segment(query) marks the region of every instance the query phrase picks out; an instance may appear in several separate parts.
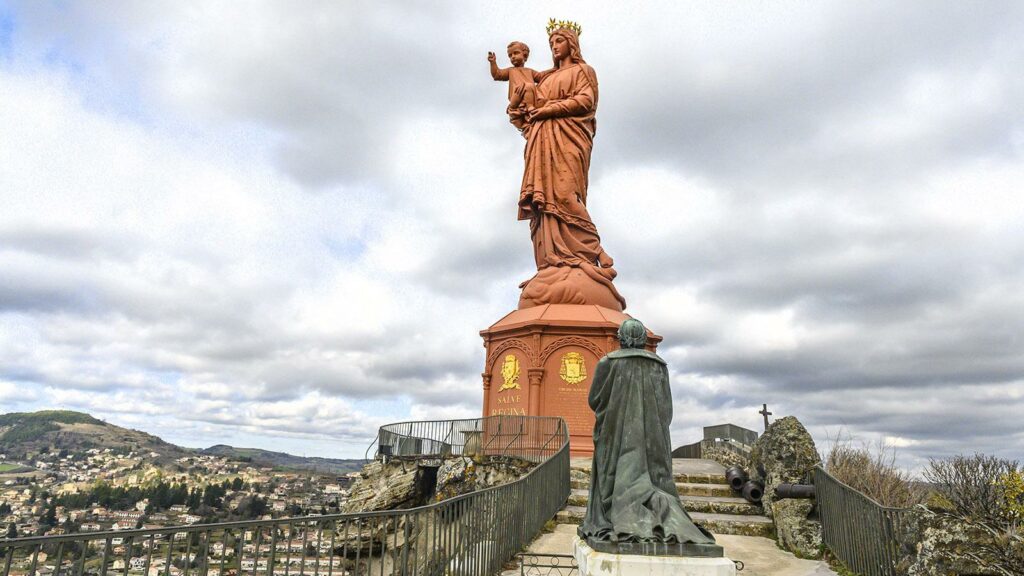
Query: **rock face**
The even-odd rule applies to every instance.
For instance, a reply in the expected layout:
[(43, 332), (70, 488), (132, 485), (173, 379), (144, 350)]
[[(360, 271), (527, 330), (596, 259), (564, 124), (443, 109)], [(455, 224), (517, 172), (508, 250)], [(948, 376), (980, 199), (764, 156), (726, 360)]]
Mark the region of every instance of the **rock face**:
[(463, 494), (513, 481), (527, 473), (533, 467), (531, 463), (516, 459), (505, 459), (489, 458), (478, 464), (473, 459), (466, 457), (458, 457), (445, 460), (437, 471), (436, 491), (433, 500), (440, 501)]
[(955, 520), (921, 506), (914, 508), (912, 513), (913, 519), (909, 523), (913, 528), (901, 536), (909, 545), (902, 547), (903, 553), (898, 566), (898, 573), (910, 576), (953, 576), (962, 574), (983, 575), (999, 575), (1007, 573), (991, 568), (987, 568), (971, 557), (967, 553), (979, 553), (977, 543), (992, 540), (992, 536), (979, 527), (965, 522)]
[(417, 480), (423, 473), (415, 463), (393, 461), (386, 464), (379, 461), (372, 461), (366, 465), (360, 473), (360, 477), (352, 486), (348, 500), (340, 507), (343, 513), (384, 510), (413, 507), (422, 503), (424, 496), (417, 491)]
[(820, 558), (822, 554), (822, 530), (820, 521), (811, 517), (814, 504), (812, 500), (797, 500), (789, 499), (775, 502), (775, 514), (774, 519), (778, 541), (783, 548), (802, 558)]
[(468, 457), (459, 456), (444, 459), (438, 467), (436, 460), (430, 464), (395, 460), (385, 464), (379, 461), (370, 462), (361, 470), (360, 477), (352, 487), (349, 498), (342, 507), (343, 513), (411, 508), (435, 501), (440, 501), (474, 491), (506, 483), (519, 478), (533, 468), (533, 463), (513, 458), (487, 457), (478, 462)]
[(779, 545), (801, 557), (815, 558), (821, 556), (821, 523), (810, 517), (813, 507), (813, 500), (775, 500), (774, 491), (780, 483), (805, 483), (814, 467), (820, 460), (812, 437), (795, 417), (788, 416), (774, 421), (755, 444), (751, 452), (750, 472), (752, 476), (758, 476), (762, 470), (765, 486), (763, 502), (765, 514), (774, 521)]

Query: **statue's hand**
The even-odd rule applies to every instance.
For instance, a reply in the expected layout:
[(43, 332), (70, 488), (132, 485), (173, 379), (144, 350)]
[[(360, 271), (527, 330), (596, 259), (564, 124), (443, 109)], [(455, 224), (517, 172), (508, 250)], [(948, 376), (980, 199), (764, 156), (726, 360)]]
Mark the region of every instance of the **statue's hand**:
[(525, 87), (522, 85), (518, 85), (513, 91), (513, 95), (510, 101), (510, 108), (519, 108), (521, 103), (522, 103), (525, 92)]
[(487, 56), (487, 60), (490, 62), (496, 62), (496, 56), (494, 52), (489, 51)]
[(530, 109), (527, 113), (527, 120), (530, 122), (547, 119), (553, 117), (553, 112), (550, 108), (546, 107), (542, 107), (540, 108), (536, 108)]

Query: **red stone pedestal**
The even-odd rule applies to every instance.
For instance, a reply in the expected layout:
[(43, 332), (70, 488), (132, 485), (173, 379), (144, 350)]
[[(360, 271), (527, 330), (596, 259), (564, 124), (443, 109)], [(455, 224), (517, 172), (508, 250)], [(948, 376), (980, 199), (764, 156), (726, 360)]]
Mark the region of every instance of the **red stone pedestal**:
[[(549, 304), (513, 311), (481, 333), (487, 351), (483, 379), (485, 416), (498, 415), (562, 416), (569, 427), (572, 456), (590, 456), (593, 452), (593, 429), (595, 417), (588, 404), (588, 397), (594, 369), (599, 359), (609, 352), (618, 349), (617, 331), (620, 323), (630, 317), (626, 314), (596, 305)], [(662, 337), (648, 333), (648, 349), (654, 351)]]

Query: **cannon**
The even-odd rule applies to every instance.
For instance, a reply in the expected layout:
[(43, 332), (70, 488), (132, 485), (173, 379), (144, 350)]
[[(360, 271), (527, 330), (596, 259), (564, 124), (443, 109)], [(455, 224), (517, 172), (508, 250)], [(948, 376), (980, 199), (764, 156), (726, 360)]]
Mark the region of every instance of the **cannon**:
[(742, 490), (743, 485), (749, 480), (748, 474), (739, 466), (732, 466), (726, 470), (725, 475), (726, 479), (732, 490), (738, 491)]
[(741, 493), (744, 499), (753, 504), (760, 504), (762, 500), (764, 488), (763, 482), (756, 480), (749, 480), (743, 484)]
[(777, 486), (774, 491), (776, 498), (781, 499), (810, 499), (816, 497), (816, 492), (814, 484), (802, 484), (782, 483)]

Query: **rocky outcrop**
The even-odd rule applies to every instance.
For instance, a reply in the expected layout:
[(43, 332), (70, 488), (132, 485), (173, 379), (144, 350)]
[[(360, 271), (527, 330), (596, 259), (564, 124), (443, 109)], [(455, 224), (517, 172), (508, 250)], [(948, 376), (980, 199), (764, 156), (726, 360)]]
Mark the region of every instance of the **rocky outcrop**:
[(474, 491), (514, 481), (528, 472), (533, 466), (531, 462), (510, 458), (486, 458), (479, 463), (468, 457), (458, 457), (445, 460), (438, 469), (437, 474), (436, 490), (433, 500), (440, 501)]
[(418, 480), (423, 473), (416, 463), (393, 461), (386, 463), (376, 460), (367, 464), (360, 473), (359, 479), (351, 486), (349, 499), (340, 507), (343, 513), (397, 509), (413, 507), (421, 504), (425, 496), (418, 491)]
[(521, 477), (534, 467), (534, 463), (514, 458), (500, 457), (484, 457), (478, 462), (468, 457), (460, 456), (443, 459), (438, 466), (437, 460), (416, 462), (393, 460), (388, 462), (374, 461), (367, 464), (360, 473), (360, 478), (351, 486), (349, 499), (342, 506), (343, 513), (411, 508), (435, 501), (440, 501), (471, 492), (513, 481)]
[(779, 545), (801, 557), (814, 558), (821, 556), (821, 525), (813, 516), (814, 503), (810, 500), (776, 500), (774, 493), (775, 488), (781, 483), (804, 483), (808, 481), (814, 468), (820, 461), (813, 439), (804, 427), (795, 417), (787, 416), (772, 423), (754, 445), (751, 452), (750, 471), (752, 476), (760, 476), (766, 485), (762, 502), (766, 515), (774, 521)]
[[(483, 457), (476, 461), (472, 458), (459, 456), (446, 458), (440, 461), (435, 459), (409, 460), (374, 461), (367, 464), (350, 490), (350, 498), (342, 505), (342, 512), (349, 513), (412, 508), (516, 480), (533, 468), (536, 463), (509, 457)], [(436, 523), (450, 521), (464, 511), (456, 506), (448, 509), (441, 507), (441, 515), (434, 512), (395, 516), (390, 522), (340, 522), (333, 538), (336, 553), (347, 555), (349, 560), (360, 555), (377, 554), (386, 551), (393, 555), (408, 554), (420, 566), (443, 567), (450, 559), (450, 553), (432, 539), (439, 529)], [(460, 520), (469, 534), (485, 534), (498, 510), (487, 509), (497, 504), (482, 501), (474, 503), (474, 515)], [(365, 566), (352, 564), (355, 573), (365, 573)], [(428, 573), (439, 573), (435, 568)]]
[(798, 500), (788, 499), (776, 501), (774, 509), (775, 513), (773, 519), (779, 544), (785, 549), (802, 558), (820, 558), (822, 554), (822, 530), (820, 521), (813, 517), (814, 500)]
[[(1013, 567), (1003, 566), (1008, 571), (1002, 571), (991, 566), (1000, 562), (989, 553), (994, 545), (999, 545), (991, 534), (979, 526), (918, 505), (908, 515), (905, 532), (898, 536), (909, 545), (902, 546), (903, 553), (897, 566), (898, 573), (910, 576), (953, 576), (963, 574), (980, 575), (1004, 575), (1008, 573), (1017, 574)], [(1016, 557), (1024, 559), (1024, 547), (1012, 551), (1013, 542), (1006, 542), (1009, 551), (1017, 552)], [(1017, 563), (1016, 570), (1022, 565)]]

